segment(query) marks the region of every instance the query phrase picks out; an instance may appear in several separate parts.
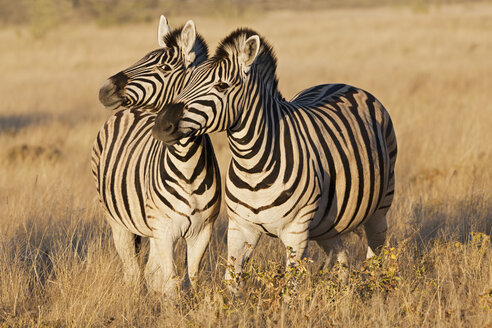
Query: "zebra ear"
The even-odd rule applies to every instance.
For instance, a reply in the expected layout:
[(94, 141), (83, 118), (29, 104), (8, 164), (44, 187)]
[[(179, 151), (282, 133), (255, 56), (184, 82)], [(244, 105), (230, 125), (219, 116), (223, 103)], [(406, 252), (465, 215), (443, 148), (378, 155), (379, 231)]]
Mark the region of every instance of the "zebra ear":
[(164, 41), (166, 35), (172, 31), (170, 26), (169, 25), (167, 20), (164, 15), (161, 15), (158, 29), (158, 43), (161, 48), (166, 48), (167, 46)]
[(196, 38), (196, 31), (194, 22), (190, 19), (185, 25), (182, 30), (181, 35), (181, 43), (182, 51), (184, 59), (185, 66), (188, 67), (194, 62), (196, 56), (193, 50)]
[(252, 64), (257, 57), (260, 46), (260, 39), (258, 35), (253, 35), (246, 40), (240, 53), (239, 58), (240, 62), (243, 66), (243, 69), (246, 74), (249, 71)]

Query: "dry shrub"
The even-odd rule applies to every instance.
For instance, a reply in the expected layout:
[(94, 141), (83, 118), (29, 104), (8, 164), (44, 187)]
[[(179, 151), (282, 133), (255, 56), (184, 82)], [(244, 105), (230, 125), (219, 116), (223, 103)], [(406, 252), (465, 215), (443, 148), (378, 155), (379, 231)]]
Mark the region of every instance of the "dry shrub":
[(23, 145), (13, 147), (8, 150), (7, 155), (7, 161), (16, 163), (23, 162), (37, 162), (45, 160), (50, 162), (54, 162), (59, 161), (62, 155), (61, 150), (53, 146), (40, 146), (23, 144)]

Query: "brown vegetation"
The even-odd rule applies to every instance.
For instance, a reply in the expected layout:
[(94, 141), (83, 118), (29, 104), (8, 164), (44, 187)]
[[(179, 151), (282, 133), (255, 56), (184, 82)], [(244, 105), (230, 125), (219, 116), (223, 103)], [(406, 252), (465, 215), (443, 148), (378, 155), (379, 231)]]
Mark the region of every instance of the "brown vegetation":
[[(355, 233), (344, 238), (352, 254), (349, 284), (340, 283), (337, 270), (322, 267), (327, 259), (314, 243), (310, 245), (308, 261), (301, 262), (300, 289), (294, 294), (287, 282), (293, 273), (282, 274), (283, 248), (275, 238), (263, 237), (248, 268), (249, 274), (243, 297), (233, 300), (223, 284), (226, 216), (217, 222), (209, 249), (206, 253), (197, 291), (180, 293), (176, 300), (168, 300), (142, 290), (124, 287), (120, 262), (114, 249), (109, 228), (104, 221), (89, 169), (91, 144), (108, 114), (97, 101), (97, 91), (103, 80), (140, 58), (147, 51), (156, 48), (155, 32), (158, 14), (152, 24), (135, 24), (102, 29), (94, 25), (60, 25), (39, 41), (23, 27), (0, 30), (0, 91), (0, 223), (0, 327), (167, 326), (326, 326), (349, 327), (441, 326), (492, 327), (492, 248), (489, 237), (492, 230), (492, 103), (489, 96), (492, 89), (492, 38), (492, 5), (483, 3), (431, 7), (424, 12), (398, 7), (322, 10), (308, 12), (284, 10), (232, 19), (198, 17), (195, 24), (214, 50), (218, 40), (240, 24), (255, 28), (272, 43), (278, 55), (280, 88), (287, 99), (302, 89), (319, 83), (344, 82), (364, 88), (378, 97), (392, 115), (399, 142), (396, 197), (389, 215), (389, 242), (382, 255), (369, 263), (363, 262), (365, 240)], [(214, 135), (213, 142), (224, 174), (229, 157), (225, 139)], [(174, 26), (194, 17), (168, 17)], [(181, 255), (178, 270), (183, 272), (183, 244), (175, 250)]]

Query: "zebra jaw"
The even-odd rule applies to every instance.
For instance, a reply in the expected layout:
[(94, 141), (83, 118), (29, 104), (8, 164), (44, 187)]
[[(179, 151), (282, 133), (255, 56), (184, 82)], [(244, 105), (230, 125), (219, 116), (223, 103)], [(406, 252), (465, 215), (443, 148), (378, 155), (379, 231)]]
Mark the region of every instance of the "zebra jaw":
[(105, 109), (112, 111), (117, 109), (122, 105), (123, 101), (119, 101), (113, 104), (105, 105), (104, 104)]
[(195, 137), (194, 131), (190, 131), (186, 133), (180, 131), (176, 128), (171, 132), (162, 129), (162, 124), (158, 124), (157, 120), (156, 118), (156, 122), (152, 129), (152, 135), (154, 139), (164, 142), (166, 145), (170, 146), (174, 145), (178, 143), (183, 144), (187, 143), (187, 138), (191, 138)]
[[(112, 111), (113, 111), (121, 107), (122, 109), (126, 109), (130, 105), (130, 101), (128, 99), (124, 98), (120, 99), (119, 98), (116, 102), (109, 104), (103, 104), (105, 108), (106, 109)], [(147, 109), (147, 107), (151, 110), (152, 106), (146, 106), (141, 108), (146, 109)]]
[(152, 130), (152, 135), (154, 139), (164, 142), (166, 145), (171, 146), (176, 144), (181, 138), (181, 136), (177, 137), (168, 135), (162, 132), (154, 126)]

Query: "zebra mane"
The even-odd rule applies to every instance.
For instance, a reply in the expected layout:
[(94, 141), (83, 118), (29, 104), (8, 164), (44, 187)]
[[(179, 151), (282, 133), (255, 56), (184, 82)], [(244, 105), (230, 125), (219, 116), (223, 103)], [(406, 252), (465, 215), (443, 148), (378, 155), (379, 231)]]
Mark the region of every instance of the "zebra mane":
[(278, 94), (281, 98), (280, 92), (278, 90), (278, 79), (276, 75), (277, 59), (272, 46), (258, 33), (248, 28), (239, 28), (231, 33), (221, 41), (213, 57), (216, 61), (227, 58), (233, 53), (238, 53), (243, 42), (248, 38), (254, 35), (258, 35), (260, 39), (260, 48), (257, 57), (254, 62), (253, 66), (263, 78), (265, 82), (273, 92)]
[[(195, 63), (200, 63), (208, 59), (209, 52), (208, 51), (208, 46), (204, 39), (201, 35), (197, 33), (195, 42), (193, 48), (196, 56)], [(164, 36), (164, 41), (167, 47), (172, 48), (180, 48), (181, 35), (184, 25), (173, 30)]]

